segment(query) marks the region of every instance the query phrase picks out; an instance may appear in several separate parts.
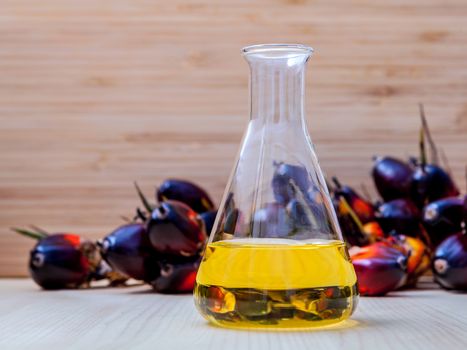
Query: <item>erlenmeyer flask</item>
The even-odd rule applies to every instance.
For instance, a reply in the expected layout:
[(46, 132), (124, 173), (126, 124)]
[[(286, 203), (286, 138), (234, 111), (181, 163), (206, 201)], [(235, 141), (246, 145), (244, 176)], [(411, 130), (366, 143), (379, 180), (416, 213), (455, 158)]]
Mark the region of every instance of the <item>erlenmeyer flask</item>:
[(204, 317), (217, 324), (229, 327), (263, 327), (304, 328), (332, 324), (348, 318), (355, 308), (358, 300), (358, 292), (356, 276), (343, 240), (330, 197), (307, 130), (304, 112), (305, 67), (313, 49), (302, 45), (267, 44), (243, 48), (243, 53), (250, 66), (251, 115), (245, 135), (198, 272), (194, 294), (196, 306)]

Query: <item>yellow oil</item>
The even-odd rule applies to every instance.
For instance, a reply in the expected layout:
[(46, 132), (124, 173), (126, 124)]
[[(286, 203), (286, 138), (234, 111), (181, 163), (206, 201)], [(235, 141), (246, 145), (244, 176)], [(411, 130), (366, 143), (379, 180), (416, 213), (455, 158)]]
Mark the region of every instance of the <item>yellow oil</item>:
[(342, 241), (312, 240), (301, 241), (285, 239), (254, 239), (248, 238), (219, 241), (208, 245), (197, 275), (194, 293), (195, 303), (200, 312), (208, 320), (219, 325), (236, 328), (308, 328), (336, 323), (348, 318), (356, 307), (358, 299), (358, 292), (356, 276), (345, 246)]

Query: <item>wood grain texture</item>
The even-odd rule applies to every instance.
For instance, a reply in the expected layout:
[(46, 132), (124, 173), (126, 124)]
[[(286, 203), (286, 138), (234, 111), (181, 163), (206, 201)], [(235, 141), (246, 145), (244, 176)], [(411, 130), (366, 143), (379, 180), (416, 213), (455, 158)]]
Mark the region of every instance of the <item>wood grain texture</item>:
[(119, 224), (119, 215), (131, 213), (137, 202), (131, 183), (135, 179), (149, 192), (166, 176), (189, 178), (205, 186), (218, 202), (222, 192), (247, 120), (248, 72), (239, 50), (244, 45), (266, 42), (300, 42), (315, 46), (316, 54), (309, 66), (307, 108), (310, 128), (324, 170), (330, 175), (339, 174), (342, 181), (354, 185), (371, 182), (368, 176), (373, 154), (389, 154), (402, 157), (417, 153), (418, 102), (423, 101), (436, 139), (448, 156), (457, 182), (464, 189), (463, 170), (467, 160), (467, 3), (462, 0), (399, 0), (395, 1), (291, 0), (181, 1), (113, 0), (100, 1), (64, 0), (0, 0), (0, 276), (26, 275), (27, 253), (33, 243), (10, 233), (8, 227), (36, 224), (52, 231), (73, 231), (91, 238), (103, 236)]
[(183, 350), (188, 349), (219, 350), (257, 349), (280, 350), (298, 349), (331, 350), (335, 349), (424, 350), (439, 349), (464, 350), (467, 346), (467, 296), (435, 289), (429, 284), (421, 284), (422, 290), (397, 292), (383, 298), (361, 298), (359, 306), (353, 318), (334, 327), (310, 331), (262, 331), (232, 330), (211, 326), (196, 312), (191, 295), (157, 295), (145, 287), (47, 292), (37, 290), (30, 280), (0, 280), (0, 348), (5, 349), (124, 349), (158, 349)]

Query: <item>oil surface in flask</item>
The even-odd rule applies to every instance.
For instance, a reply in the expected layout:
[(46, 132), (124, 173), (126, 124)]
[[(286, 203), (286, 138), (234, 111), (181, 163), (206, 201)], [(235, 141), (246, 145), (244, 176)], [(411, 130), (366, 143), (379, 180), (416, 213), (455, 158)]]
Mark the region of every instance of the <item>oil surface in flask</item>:
[(267, 327), (304, 328), (327, 325), (341, 321), (349, 317), (355, 308), (358, 300), (358, 292), (356, 276), (344, 243), (336, 240), (318, 240), (262, 239), (247, 238), (219, 241), (208, 245), (197, 276), (194, 294), (196, 306), (204, 317), (210, 321), (227, 327), (244, 328)]

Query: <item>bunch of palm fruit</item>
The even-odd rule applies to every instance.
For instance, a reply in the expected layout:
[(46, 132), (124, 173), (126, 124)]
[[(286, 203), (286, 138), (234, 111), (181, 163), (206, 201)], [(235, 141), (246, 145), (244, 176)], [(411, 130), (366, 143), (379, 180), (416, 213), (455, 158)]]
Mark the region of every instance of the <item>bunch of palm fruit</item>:
[[(368, 195), (362, 196), (355, 189), (341, 184), (336, 178), (328, 185), (344, 237), (349, 247), (362, 295), (383, 295), (398, 288), (414, 286), (421, 275), (431, 268), (435, 279), (443, 287), (449, 289), (467, 289), (467, 195), (461, 195), (448, 170), (440, 166), (437, 152), (421, 107), (422, 123), (420, 134), (420, 156), (406, 161), (387, 156), (374, 158), (372, 177), (381, 200), (371, 201)], [(211, 230), (217, 213), (212, 200), (204, 189), (190, 181), (167, 179), (157, 189), (155, 195), (156, 205), (149, 202), (135, 183), (143, 208), (137, 208), (135, 217), (97, 242), (86, 240), (75, 234), (63, 233), (50, 234), (42, 229), (33, 226), (31, 230), (13, 229), (19, 233), (35, 238), (39, 241), (30, 253), (29, 270), (34, 281), (45, 289), (75, 288), (89, 286), (93, 281), (107, 279), (111, 285), (123, 285), (129, 278), (149, 283), (157, 292), (168, 293), (192, 292), (197, 271), (208, 234)], [(319, 224), (325, 216), (315, 205), (315, 193), (307, 170), (301, 166), (277, 162), (272, 185), (275, 202), (256, 212), (253, 218), (266, 228), (270, 237), (287, 238), (313, 226), (312, 217)], [(237, 219), (241, 216), (233, 205), (224, 233), (233, 233)], [(428, 162), (425, 147), (425, 139), (430, 146), (430, 161)], [(300, 201), (297, 194), (303, 194)]]
[(30, 253), (29, 270), (34, 281), (44, 289), (54, 289), (88, 287), (93, 281), (107, 279), (112, 286), (125, 284), (129, 278), (150, 284), (158, 293), (178, 293), (189, 292), (193, 290), (197, 270), (208, 232), (212, 226), (216, 215), (214, 204), (204, 189), (188, 181), (173, 179), (167, 179), (156, 190), (157, 205), (151, 204), (143, 194), (136, 183), (135, 186), (145, 209), (137, 208), (135, 217), (97, 242), (86, 240), (73, 233), (49, 233), (33, 225), (31, 229), (13, 229), (18, 233), (37, 239), (37, 243)]
[[(361, 295), (382, 295), (397, 288), (414, 286), (418, 278), (431, 267), (436, 282), (446, 289), (467, 289), (467, 236), (466, 232), (467, 214), (467, 195), (461, 195), (448, 170), (440, 166), (437, 149), (433, 141), (421, 105), (422, 124), (420, 134), (420, 157), (407, 162), (388, 156), (375, 158), (371, 174), (376, 188), (382, 200), (374, 202), (364, 197), (348, 186), (343, 186), (335, 177), (330, 187), (343, 234), (350, 247), (350, 254), (357, 273)], [(428, 163), (426, 153), (425, 140), (429, 141), (431, 158)]]

